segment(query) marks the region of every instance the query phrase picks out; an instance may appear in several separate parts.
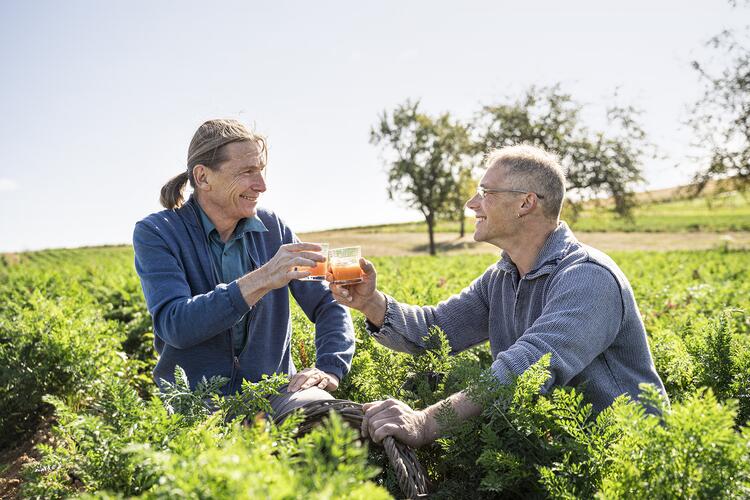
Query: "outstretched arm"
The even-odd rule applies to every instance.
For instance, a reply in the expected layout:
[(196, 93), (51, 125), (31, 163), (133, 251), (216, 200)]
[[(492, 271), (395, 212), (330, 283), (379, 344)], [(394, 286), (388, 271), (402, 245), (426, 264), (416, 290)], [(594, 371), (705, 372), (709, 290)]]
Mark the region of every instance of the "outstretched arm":
[(463, 390), (423, 410), (415, 410), (399, 400), (391, 399), (366, 403), (363, 407), (365, 414), (362, 424), (361, 432), (365, 437), (370, 436), (374, 442), (380, 443), (387, 436), (392, 436), (401, 442), (413, 447), (420, 447), (436, 440), (443, 432), (437, 420), (437, 416), (443, 406), (450, 405), (460, 420), (464, 420), (479, 415), (482, 409), (470, 400)]
[[(548, 300), (542, 313), (528, 330), (507, 350), (499, 353), (491, 368), (495, 376), (501, 383), (509, 383), (514, 376), (521, 374), (544, 355), (551, 352), (550, 379), (544, 389), (552, 385), (565, 385), (611, 344), (617, 333), (623, 310), (621, 292), (613, 276), (604, 268), (595, 264), (585, 264), (571, 268), (556, 277), (550, 288)], [(407, 444), (418, 446), (434, 441), (441, 433), (436, 417), (442, 405), (450, 404), (461, 420), (481, 414), (481, 408), (470, 400), (464, 392), (460, 392), (424, 410), (416, 411), (398, 400), (390, 399), (366, 404), (362, 432), (378, 442), (389, 434)]]
[(308, 244), (283, 245), (272, 259), (263, 266), (228, 284), (218, 284), (213, 290), (195, 295), (188, 282), (182, 262), (178, 260), (179, 249), (164, 239), (159, 230), (144, 222), (136, 224), (133, 237), (136, 269), (140, 278), (149, 311), (152, 316), (157, 334), (168, 344), (179, 349), (189, 348), (225, 331), (237, 322), (260, 298), (271, 290), (283, 286), (293, 279), (306, 276), (308, 272), (290, 271), (291, 267), (298, 265), (309, 265), (319, 256), (309, 251), (320, 247)]
[(489, 276), (486, 272), (459, 294), (455, 295), (435, 306), (414, 306), (400, 303), (377, 289), (375, 267), (368, 261), (361, 259), (360, 264), (364, 274), (363, 282), (352, 286), (331, 285), (331, 290), (336, 300), (343, 304), (361, 311), (369, 320), (368, 330), (378, 342), (394, 350), (416, 354), (424, 350), (425, 340), (429, 335), (430, 327), (437, 326), (445, 333), (453, 352), (459, 352), (487, 340), (488, 336), (488, 302), (485, 288)]

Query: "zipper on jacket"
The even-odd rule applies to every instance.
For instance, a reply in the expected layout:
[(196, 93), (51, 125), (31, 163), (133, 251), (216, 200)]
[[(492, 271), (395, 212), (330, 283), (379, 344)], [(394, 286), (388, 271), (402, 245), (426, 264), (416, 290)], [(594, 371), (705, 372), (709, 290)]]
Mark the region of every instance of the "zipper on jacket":
[[(215, 288), (221, 281), (221, 280), (210, 250), (210, 242), (204, 231), (201, 219), (195, 208), (190, 206), (194, 216), (203, 234), (202, 235), (206, 252), (206, 256), (211, 266), (212, 275), (214, 280), (213, 285)], [(230, 351), (232, 358), (232, 370), (230, 378), (229, 386), (233, 387), (235, 383), (240, 367), (239, 359), (234, 348), (231, 327), (227, 333), (229, 338), (230, 347)], [(246, 244), (243, 237), (243, 245), (246, 252), (250, 257), (251, 262), (254, 264), (252, 257), (247, 250)]]
[[(236, 356), (234, 353), (234, 345), (233, 348), (233, 355), (235, 359), (235, 368), (239, 370), (239, 362), (238, 357), (243, 355), (249, 344), (251, 325), (259, 307), (262, 298), (253, 305), (248, 313), (248, 317), (247, 317), (244, 342)], [(243, 250), (244, 250), (251, 263), (251, 269), (247, 272), (252, 272), (260, 267), (253, 255), (248, 246), (248, 238), (250, 238), (257, 253), (257, 246), (255, 245), (255, 241), (252, 237), (245, 234), (242, 239)]]

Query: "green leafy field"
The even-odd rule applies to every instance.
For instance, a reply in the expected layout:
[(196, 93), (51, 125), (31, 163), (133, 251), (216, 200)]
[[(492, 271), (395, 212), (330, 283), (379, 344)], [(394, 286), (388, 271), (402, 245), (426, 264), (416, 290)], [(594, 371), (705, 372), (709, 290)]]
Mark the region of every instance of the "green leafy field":
[(576, 231), (590, 231), (657, 232), (710, 231), (718, 232), (729, 231), (750, 231), (750, 197), (736, 193), (726, 193), (722, 195), (661, 202), (645, 203), (635, 208), (631, 220), (616, 217), (613, 212), (604, 208), (585, 208), (572, 226)]
[[(576, 232), (689, 232), (700, 231), (717, 232), (750, 230), (750, 200), (748, 196), (734, 192), (711, 196), (703, 196), (692, 199), (681, 199), (642, 203), (633, 210), (632, 219), (619, 218), (608, 206), (600, 206), (590, 203), (582, 210), (576, 219), (566, 205), (561, 216)], [(408, 223), (355, 228), (363, 232), (427, 232), (426, 224), (422, 222)], [(440, 221), (436, 226), (436, 232), (445, 232), (456, 233), (460, 230), (457, 222)], [(467, 231), (471, 232), (474, 218), (467, 218), (466, 223)]]
[[(276, 378), (245, 386), (237, 397), (215, 402), (218, 411), (211, 415), (204, 403), (221, 380), (191, 388), (179, 383), (159, 399), (149, 373), (154, 361), (151, 326), (132, 262), (132, 248), (121, 247), (47, 251), (1, 257), (0, 277), (0, 448), (8, 449), (22, 441), (49, 415), (56, 414), (52, 443), (41, 446), (42, 460), (26, 465), (21, 497), (56, 498), (87, 493), (101, 499), (127, 496), (212, 498), (247, 497), (378, 498), (401, 494), (379, 448), (361, 446), (352, 432), (338, 418), (302, 439), (294, 439), (294, 421), (279, 428), (251, 417), (249, 426), (232, 417), (264, 411), (264, 397), (282, 382)], [(358, 340), (353, 369), (335, 395), (361, 402), (393, 396), (420, 408), (467, 387), (486, 408), (484, 417), (462, 424), (452, 423), (450, 433), (435, 446), (419, 450), (419, 457), (430, 473), (435, 497), (454, 498), (470, 491), (484, 497), (581, 498), (651, 497), (742, 498), (750, 495), (750, 432), (745, 426), (750, 413), (750, 251), (716, 251), (612, 254), (631, 280), (650, 336), (650, 346), (671, 400), (671, 408), (652, 394), (651, 403), (664, 408), (664, 421), (644, 414), (643, 407), (624, 398), (596, 417), (574, 391), (559, 389), (543, 397), (537, 392), (546, 377), (544, 358), (511, 387), (497, 387), (482, 374), (491, 361), (486, 345), (449, 358), (445, 341), (436, 331), (429, 352), (415, 358), (379, 347), (364, 332), (362, 316), (354, 314)], [(375, 258), (382, 290), (405, 302), (433, 304), (459, 291), (495, 261), (493, 255)], [(314, 361), (313, 329), (300, 310), (294, 309), (294, 355), (299, 367)]]

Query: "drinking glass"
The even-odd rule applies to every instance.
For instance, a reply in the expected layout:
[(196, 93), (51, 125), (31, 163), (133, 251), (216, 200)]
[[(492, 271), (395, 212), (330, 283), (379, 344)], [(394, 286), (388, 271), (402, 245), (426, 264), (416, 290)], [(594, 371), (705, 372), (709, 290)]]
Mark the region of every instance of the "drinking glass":
[(310, 270), (310, 275), (299, 279), (301, 281), (325, 281), (328, 264), (329, 243), (314, 243), (322, 248), (322, 250), (314, 253), (319, 253), (327, 259), (322, 262), (316, 262), (316, 265), (312, 267), (302, 266), (295, 267), (295, 270), (302, 271)]
[(348, 247), (332, 249), (329, 253), (329, 259), (332, 273), (334, 279), (332, 283), (337, 284), (352, 284), (362, 282), (363, 280), (361, 268), (359, 263), (361, 256), (361, 246), (354, 246)]

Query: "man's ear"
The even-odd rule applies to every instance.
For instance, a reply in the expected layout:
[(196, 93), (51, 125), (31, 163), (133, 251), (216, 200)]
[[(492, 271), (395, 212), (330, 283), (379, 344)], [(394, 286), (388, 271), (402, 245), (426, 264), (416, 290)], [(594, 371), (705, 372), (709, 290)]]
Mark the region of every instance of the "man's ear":
[(194, 166), (192, 172), (196, 190), (207, 191), (211, 191), (211, 185), (209, 180), (210, 174), (210, 170), (204, 164), (199, 164)]
[(519, 209), (519, 214), (525, 215), (531, 211), (538, 203), (538, 198), (532, 193), (527, 193), (523, 200)]

